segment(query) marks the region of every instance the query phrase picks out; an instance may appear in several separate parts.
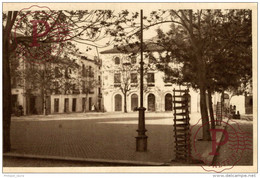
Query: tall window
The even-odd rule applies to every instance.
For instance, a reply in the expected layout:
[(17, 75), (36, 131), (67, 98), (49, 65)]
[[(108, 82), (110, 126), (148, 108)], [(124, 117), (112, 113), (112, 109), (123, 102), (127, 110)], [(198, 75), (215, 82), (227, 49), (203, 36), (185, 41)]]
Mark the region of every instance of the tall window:
[(86, 75), (86, 71), (84, 63), (82, 66), (82, 76), (85, 77)]
[(131, 73), (131, 83), (137, 83), (137, 73)]
[(82, 93), (86, 93), (86, 82), (84, 81), (82, 81), (82, 91), (83, 89)]
[(114, 76), (114, 83), (116, 84), (117, 83), (121, 83), (121, 73), (115, 73)]
[(101, 84), (101, 76), (99, 74), (98, 79), (98, 83)]
[(92, 66), (89, 66), (89, 77), (94, 77), (94, 72)]
[(148, 73), (147, 76), (147, 82), (150, 83), (154, 83), (155, 82), (154, 73)]
[(119, 57), (115, 57), (114, 61), (115, 59), (115, 64), (118, 65), (120, 64), (120, 58)]
[(59, 112), (59, 100), (60, 99), (56, 98), (54, 100), (54, 112), (57, 113)]

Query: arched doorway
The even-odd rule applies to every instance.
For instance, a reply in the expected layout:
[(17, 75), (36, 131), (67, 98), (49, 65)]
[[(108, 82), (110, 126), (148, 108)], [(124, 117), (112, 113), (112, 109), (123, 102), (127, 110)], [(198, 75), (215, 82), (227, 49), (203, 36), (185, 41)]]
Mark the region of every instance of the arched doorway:
[(165, 95), (165, 111), (172, 111), (172, 95), (168, 93), (168, 94)]
[(134, 111), (138, 106), (138, 95), (136, 94), (132, 94), (131, 97), (131, 110)]
[(188, 99), (188, 110), (190, 114), (191, 112), (191, 95), (189, 94), (184, 94), (183, 96)]
[(155, 111), (155, 95), (153, 94), (149, 94), (148, 97), (148, 111)]
[(116, 94), (115, 97), (115, 111), (122, 111), (122, 96), (120, 94)]

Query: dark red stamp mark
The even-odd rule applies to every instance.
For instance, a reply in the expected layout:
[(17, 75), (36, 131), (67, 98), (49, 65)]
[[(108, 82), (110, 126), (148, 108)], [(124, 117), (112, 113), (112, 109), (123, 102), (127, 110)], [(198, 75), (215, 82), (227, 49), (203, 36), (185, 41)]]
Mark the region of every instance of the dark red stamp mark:
[(54, 58), (61, 55), (62, 51), (65, 42), (71, 38), (70, 25), (66, 21), (64, 15), (60, 12), (53, 11), (49, 8), (45, 6), (40, 6), (34, 5), (30, 7), (22, 9), (18, 14), (19, 19), (16, 22), (14, 26), (14, 32), (13, 37), (16, 44), (16, 56), (18, 59), (22, 59), (29, 62), (38, 63), (42, 63), (51, 60), (56, 59)]
[[(241, 159), (244, 151), (248, 149), (248, 150), (252, 150), (252, 138), (249, 133), (243, 131), (240, 126), (235, 120), (230, 119), (227, 121), (220, 120), (222, 127), (217, 127), (214, 129), (210, 129), (211, 137), (212, 141), (198, 141), (201, 137), (200, 133), (202, 133), (202, 129), (207, 123), (200, 126), (197, 125), (201, 120), (195, 125), (191, 127), (191, 130), (194, 129), (195, 133), (191, 138), (192, 142), (192, 148), (195, 152), (191, 159), (200, 160), (205, 164), (201, 166), (205, 171), (212, 172), (220, 173), (226, 170), (232, 169)], [(214, 156), (218, 156), (220, 157), (219, 161), (215, 161), (212, 163)], [(221, 155), (219, 152), (219, 148), (223, 148), (224, 154)], [(207, 147), (207, 149), (198, 149), (203, 146)], [(206, 153), (205, 150), (209, 150)]]

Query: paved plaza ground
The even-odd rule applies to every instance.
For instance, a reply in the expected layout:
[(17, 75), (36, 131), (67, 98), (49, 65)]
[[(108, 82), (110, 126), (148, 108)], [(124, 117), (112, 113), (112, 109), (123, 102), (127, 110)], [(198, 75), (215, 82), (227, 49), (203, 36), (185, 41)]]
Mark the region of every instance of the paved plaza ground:
[[(145, 162), (164, 163), (168, 163), (175, 158), (174, 152), (173, 121), (173, 117), (171, 112), (157, 113), (146, 113), (146, 125), (148, 140), (148, 152), (135, 152), (135, 137), (137, 136), (138, 112), (134, 113), (84, 113), (64, 114), (44, 116), (33, 116), (13, 117), (11, 127), (11, 140), (12, 148), (11, 153), (16, 154), (20, 154), (44, 156), (53, 156), (57, 157), (97, 159), (118, 160), (126, 160)], [(195, 113), (191, 115), (191, 125), (196, 125), (200, 117), (200, 113)], [(8, 161), (3, 166), (16, 166)], [(201, 132), (198, 136), (201, 137)], [(19, 163), (17, 166), (21, 166)]]

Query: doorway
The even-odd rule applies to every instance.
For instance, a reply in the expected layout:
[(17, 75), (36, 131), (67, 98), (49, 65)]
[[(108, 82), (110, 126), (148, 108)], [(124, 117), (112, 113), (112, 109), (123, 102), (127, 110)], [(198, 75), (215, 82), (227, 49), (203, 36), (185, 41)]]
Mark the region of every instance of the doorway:
[(148, 111), (155, 111), (155, 95), (153, 94), (149, 94), (148, 97)]
[(65, 98), (64, 103), (64, 111), (65, 113), (69, 112), (69, 98)]
[(115, 95), (115, 111), (122, 111), (122, 96), (120, 94), (116, 94), (118, 95)]
[(135, 111), (135, 110), (138, 106), (138, 95), (136, 94), (132, 94), (131, 97), (131, 110), (134, 111)]
[(89, 111), (93, 110), (92, 109), (92, 97), (89, 97)]
[(168, 93), (168, 94), (165, 95), (165, 111), (172, 111), (172, 95)]
[(76, 105), (77, 99), (75, 98), (73, 98), (72, 103), (72, 112), (76, 112)]

